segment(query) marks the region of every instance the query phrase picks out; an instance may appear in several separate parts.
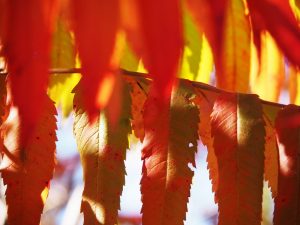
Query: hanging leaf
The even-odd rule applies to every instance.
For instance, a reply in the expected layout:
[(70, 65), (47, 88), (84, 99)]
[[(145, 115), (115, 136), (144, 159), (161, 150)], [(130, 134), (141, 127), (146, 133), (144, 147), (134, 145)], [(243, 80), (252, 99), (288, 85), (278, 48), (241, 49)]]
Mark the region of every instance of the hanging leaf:
[[(52, 43), (51, 62), (51, 68), (74, 68), (76, 64), (76, 53), (74, 47), (74, 41), (69, 30), (68, 30), (64, 21), (61, 17), (57, 23), (56, 30), (54, 34)], [(48, 93), (50, 97), (56, 104), (56, 106), (60, 106), (64, 117), (67, 117), (70, 113), (72, 109), (73, 101), (73, 95), (71, 92), (77, 83), (79, 82), (80, 76), (79, 74), (51, 74), (50, 79)]]
[(223, 89), (231, 91), (243, 92), (245, 93), (249, 92), (250, 63), (250, 25), (248, 19), (245, 14), (245, 8), (243, 0), (228, 0), (227, 6), (225, 14), (226, 18), (224, 21), (224, 25), (227, 29), (224, 29), (223, 39), (221, 39), (222, 44), (221, 61), (219, 65), (216, 65), (216, 70), (217, 86)]
[(11, 108), (8, 118), (2, 126), (2, 135), (4, 138), (4, 149), (2, 149), (3, 159), (1, 163), (1, 171), (4, 182), (7, 186), (6, 194), (6, 200), (8, 207), (8, 219), (7, 223), (11, 225), (26, 225), (39, 224), (41, 214), (43, 210), (43, 202), (41, 196), (44, 189), (49, 187), (49, 183), (53, 173), (55, 164), (55, 144), (56, 138), (55, 134), (56, 128), (56, 110), (53, 104), (49, 98), (46, 98), (45, 106), (42, 110), (41, 116), (37, 122), (37, 126), (28, 142), (27, 146), (19, 146), (16, 140), (21, 133), (20, 120), (16, 108)]
[(219, 209), (219, 225), (236, 224), (255, 225), (261, 224), (263, 180), (265, 132), (260, 101), (256, 95), (251, 95), (224, 93), (219, 96), (215, 102), (211, 117), (212, 129), (212, 133), (214, 140), (214, 148), (218, 163), (219, 175), (219, 181), (217, 194)]
[(56, 11), (56, 1), (49, 1), (30, 0), (28, 1), (5, 1), (5, 26), (3, 42), (4, 46), (4, 54), (7, 60), (9, 76), (8, 77), (8, 82), (11, 89), (12, 99), (13, 104), (18, 107), (20, 118), (20, 132), (19, 141), (22, 145), (26, 145), (31, 136), (34, 132), (40, 117), (46, 101), (46, 89), (48, 82), (48, 71), (50, 60), (49, 56), (51, 35), (52, 28)]
[(113, 63), (112, 61), (116, 38), (119, 27), (119, 0), (103, 1), (105, 0), (92, 0), (88, 1), (82, 0), (71, 1), (72, 14), (73, 12), (72, 18), (75, 36), (76, 41), (82, 65), (82, 89), (85, 108), (91, 120), (95, 119), (98, 115), (98, 109), (103, 109), (107, 104), (112, 94), (114, 85), (116, 80), (115, 76), (116, 76), (115, 70), (117, 70), (118, 65)]
[(120, 209), (120, 198), (125, 180), (125, 167), (124, 163), (127, 147), (128, 149), (128, 136), (131, 132), (130, 121), (131, 116), (130, 113), (131, 101), (128, 88), (126, 85), (123, 90), (122, 109), (121, 114), (117, 122), (115, 127), (112, 127), (108, 117), (108, 111), (104, 110), (96, 116), (96, 121), (92, 124), (89, 123), (88, 114), (84, 111), (83, 98), (80, 87), (78, 85), (75, 89), (74, 106), (75, 114), (74, 131), (80, 155), (83, 168), (84, 184), (83, 196), (82, 200), (81, 209), (84, 215), (84, 224), (90, 225), (95, 224), (113, 225), (117, 223), (118, 210)]
[(157, 224), (164, 225), (171, 224), (178, 225), (183, 223), (187, 209), (187, 203), (190, 192), (190, 187), (192, 180), (193, 172), (188, 165), (195, 166), (195, 153), (197, 149), (197, 137), (198, 111), (196, 106), (190, 102), (193, 95), (192, 88), (189, 83), (182, 82), (178, 89), (173, 92), (171, 103), (171, 108), (165, 105), (162, 106), (157, 103), (157, 99), (153, 96), (149, 96), (145, 104), (144, 109), (145, 138), (143, 144), (142, 156), (143, 162), (143, 168), (141, 184), (142, 200), (143, 204), (142, 211), (143, 215), (142, 222), (145, 225), (150, 225)]
[[(199, 108), (200, 114), (200, 122), (198, 125), (198, 133), (200, 137), (202, 142), (207, 148), (207, 167), (209, 171), (209, 177), (211, 181), (212, 185), (212, 191), (216, 194), (218, 187), (219, 174), (218, 169), (218, 164), (213, 145), (213, 138), (211, 135), (211, 131), (210, 116), (212, 112), (214, 102), (217, 96), (217, 94), (213, 92), (205, 91), (198, 89), (196, 90), (197, 96), (194, 101), (198, 106)], [(215, 194), (215, 202), (217, 202), (217, 197)]]
[(276, 107), (268, 105), (264, 105), (263, 108), (266, 135), (265, 138), (265, 151), (264, 153), (265, 157), (264, 168), (265, 176), (265, 180), (267, 181), (272, 193), (272, 197), (274, 198), (277, 196), (278, 188), (278, 179), (279, 163), (278, 148), (276, 136), (275, 125), (275, 119), (277, 114), (279, 110), (279, 107)]
[[(145, 134), (144, 125), (143, 112), (144, 104), (147, 98), (147, 91), (143, 89), (143, 88), (140, 83), (142, 83), (146, 81), (145, 79), (133, 78), (128, 76), (126, 79), (127, 83), (129, 84), (131, 88), (131, 93), (130, 91), (132, 101), (131, 105), (132, 119), (132, 129), (136, 137), (142, 142), (143, 142)], [(148, 87), (149, 85), (149, 81), (147, 85)]]
[(251, 19), (255, 37), (255, 41), (260, 53), (259, 40), (259, 34), (264, 30), (269, 31), (282, 51), (286, 56), (289, 60), (289, 61), (295, 65), (300, 66), (300, 51), (296, 50), (300, 48), (300, 29), (297, 22), (295, 17), (292, 11), (288, 0), (271, 0), (247, 0), (250, 12)]
[(175, 76), (176, 77), (183, 46), (183, 43), (181, 5), (180, 0), (167, 0), (163, 1), (143, 0), (137, 0), (140, 16), (142, 37), (144, 42), (146, 53), (143, 59), (146, 67), (153, 78), (153, 84), (154, 88), (159, 94), (161, 99), (168, 101), (171, 91)]
[(187, 0), (187, 5), (193, 16), (198, 25), (198, 28), (201, 34), (203, 31), (209, 42), (213, 52), (214, 57), (214, 61), (216, 65), (220, 65), (222, 56), (221, 57), (222, 51), (222, 41), (224, 36), (226, 11), (228, 3), (228, 0)]
[[(270, 101), (277, 102), (284, 84), (285, 76), (285, 70), (284, 57), (274, 40), (267, 31), (260, 34), (261, 48), (260, 53), (258, 53), (254, 45), (252, 46), (251, 65), (251, 86), (252, 92), (258, 94), (262, 99)], [(256, 55), (260, 54), (260, 60)]]
[(184, 26), (185, 46), (183, 54), (182, 61), (180, 76), (182, 78), (202, 82), (209, 83), (213, 69), (213, 58), (212, 54), (211, 49), (206, 38), (203, 33), (198, 34), (197, 28), (191, 17), (188, 12), (184, 11)]
[(276, 129), (280, 146), (279, 151), (280, 166), (278, 182), (278, 194), (275, 200), (274, 220), (274, 225), (281, 225), (285, 224), (294, 225), (299, 224), (300, 220), (300, 181), (299, 175), (300, 173), (300, 149), (299, 145), (300, 129), (299, 123), (300, 107), (293, 105), (289, 105), (279, 112), (275, 124)]

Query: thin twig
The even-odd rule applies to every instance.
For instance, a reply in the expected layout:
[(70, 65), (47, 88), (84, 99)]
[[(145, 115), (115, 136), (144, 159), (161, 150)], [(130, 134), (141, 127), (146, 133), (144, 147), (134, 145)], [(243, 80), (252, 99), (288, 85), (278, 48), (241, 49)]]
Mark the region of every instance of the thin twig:
[[(223, 93), (227, 92), (227, 91), (220, 89), (217, 88), (207, 84), (199, 82), (191, 81), (192, 85), (197, 88), (210, 91), (217, 93)], [(54, 68), (49, 71), (50, 74), (72, 74), (77, 73), (75, 74), (81, 73), (81, 68)], [(125, 69), (121, 69), (121, 72), (125, 75), (138, 77), (151, 79), (152, 78), (148, 75), (150, 74), (136, 72), (124, 70)], [(267, 105), (271, 105), (271, 106), (283, 108), (283, 107), (287, 105), (283, 104), (277, 103), (264, 100), (261, 100), (261, 103)], [(6, 75), (9, 73), (7, 72), (2, 72), (2, 69), (0, 69), (0, 75)]]

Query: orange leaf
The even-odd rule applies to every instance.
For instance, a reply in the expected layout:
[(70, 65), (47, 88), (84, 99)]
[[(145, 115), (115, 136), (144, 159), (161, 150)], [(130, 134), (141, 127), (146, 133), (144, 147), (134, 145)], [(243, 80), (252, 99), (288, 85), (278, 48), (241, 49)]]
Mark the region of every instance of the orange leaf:
[(21, 133), (19, 142), (24, 145), (33, 133), (42, 112), (46, 99), (46, 90), (48, 82), (48, 71), (50, 60), (50, 45), (52, 28), (56, 11), (56, 1), (44, 0), (46, 1), (32, 0), (27, 1), (5, 1), (5, 25), (3, 42), (4, 46), (4, 54), (7, 59), (9, 76), (8, 80), (11, 91), (13, 104), (18, 107), (20, 118)]
[[(198, 89), (196, 90), (197, 96), (194, 101), (198, 106), (199, 108), (200, 122), (198, 126), (198, 133), (200, 137), (202, 142), (207, 148), (207, 153), (208, 151), (206, 162), (207, 160), (207, 167), (209, 171), (209, 177), (211, 181), (212, 185), (212, 190), (215, 194), (218, 189), (218, 183), (219, 177), (218, 164), (213, 145), (213, 138), (211, 135), (211, 131), (210, 116), (212, 112), (214, 102), (217, 96), (217, 94), (213, 92), (205, 91)], [(217, 202), (217, 196), (215, 195), (215, 202)]]
[(7, 186), (6, 195), (6, 200), (8, 207), (8, 224), (13, 225), (26, 225), (39, 224), (41, 214), (43, 210), (43, 206), (42, 191), (48, 186), (53, 173), (55, 162), (55, 144), (56, 138), (55, 134), (56, 128), (56, 109), (50, 99), (45, 97), (46, 101), (41, 116), (38, 120), (37, 126), (28, 142), (27, 146), (19, 146), (16, 142), (20, 133), (20, 118), (15, 108), (11, 108), (7, 121), (3, 124), (4, 148), (3, 152), (4, 154), (1, 166), (2, 175), (4, 182)]
[(136, 137), (137, 137), (142, 143), (145, 135), (144, 125), (143, 112), (144, 104), (147, 98), (147, 94), (146, 90), (144, 90), (140, 83), (147, 81), (148, 80), (143, 79), (128, 77), (126, 77), (126, 81), (127, 81), (131, 88), (131, 96), (132, 102), (131, 106), (132, 118), (132, 129)]
[[(71, 1), (73, 26), (78, 49), (82, 65), (82, 71), (83, 75), (82, 80), (82, 88), (84, 103), (90, 119), (95, 119), (98, 113), (98, 109), (101, 109), (105, 107), (112, 94), (112, 88), (106, 88), (107, 91), (104, 96), (102, 90), (104, 84), (109, 81), (113, 81), (116, 79), (110, 77), (116, 75), (114, 72), (116, 65), (112, 65), (112, 58), (114, 50), (116, 38), (120, 20), (119, 17), (119, 0), (112, 0), (108, 1), (102, 0), (92, 0), (88, 1), (82, 0)], [(98, 99), (99, 95), (98, 91), (101, 91), (100, 95), (102, 99)], [(111, 82), (108, 84), (113, 85)]]
[(177, 90), (173, 92), (172, 99), (168, 100), (171, 104), (171, 109), (168, 104), (164, 105), (156, 103), (158, 96), (149, 95), (144, 107), (145, 136), (142, 153), (143, 165), (141, 185), (142, 199), (143, 204), (142, 211), (143, 215), (142, 222), (145, 225), (151, 225), (155, 224), (166, 225), (183, 225), (183, 221), (187, 210), (187, 203), (190, 192), (190, 187), (192, 180), (193, 172), (188, 166), (195, 166), (195, 153), (197, 149), (197, 141), (198, 108), (190, 102), (193, 94), (190, 84), (182, 82), (182, 86), (179, 86)]
[(265, 174), (265, 180), (267, 181), (272, 193), (272, 197), (274, 198), (277, 196), (278, 190), (278, 175), (279, 163), (278, 146), (276, 137), (275, 124), (275, 119), (277, 114), (280, 109), (277, 107), (272, 106), (268, 105), (264, 105), (263, 108), (264, 117), (266, 134), (265, 139), (265, 166), (264, 170)]
[(279, 152), (280, 166), (278, 182), (278, 194), (275, 200), (274, 225), (283, 225), (287, 224), (292, 225), (297, 225), (300, 221), (300, 195), (299, 197), (300, 189), (300, 148), (299, 144), (300, 130), (300, 106), (289, 105), (279, 112), (275, 123), (279, 144)]
[(264, 156), (265, 133), (264, 124), (262, 116), (262, 108), (259, 100), (256, 95), (251, 95), (224, 93), (219, 96), (215, 102), (211, 118), (215, 153), (218, 161), (219, 177), (219, 183), (217, 193), (219, 209), (219, 225), (236, 225), (240, 224), (251, 225), (261, 225), (263, 182)]

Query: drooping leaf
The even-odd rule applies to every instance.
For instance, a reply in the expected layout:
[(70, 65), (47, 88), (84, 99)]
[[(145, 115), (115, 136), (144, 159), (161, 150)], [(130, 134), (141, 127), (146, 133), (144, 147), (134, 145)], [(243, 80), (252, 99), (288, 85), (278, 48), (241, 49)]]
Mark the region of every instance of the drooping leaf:
[(261, 106), (258, 97), (254, 95), (224, 93), (219, 96), (215, 102), (211, 117), (212, 129), (212, 133), (214, 140), (214, 148), (218, 163), (219, 175), (219, 180), (217, 194), (219, 209), (219, 225), (235, 225), (239, 224), (250, 225), (261, 225), (263, 180), (265, 132)]
[(199, 0), (188, 0), (190, 8), (193, 13), (195, 18), (199, 25), (199, 30), (203, 30), (212, 47), (216, 69), (217, 86), (230, 91), (249, 92), (250, 58), (250, 26), (247, 18), (245, 14), (245, 10), (244, 1), (240, 0), (223, 0), (219, 1)]
[(198, 31), (196, 26), (188, 12), (187, 13), (185, 9), (184, 14), (184, 27), (185, 47), (183, 53), (180, 77), (186, 79), (207, 83), (210, 81), (211, 75), (213, 68), (213, 58), (212, 54), (211, 49), (206, 38), (203, 33), (198, 34)]
[[(284, 61), (284, 57), (282, 53), (273, 39), (268, 32), (264, 32), (260, 34), (261, 48), (260, 53), (258, 53), (254, 45), (252, 45), (251, 66), (251, 88), (252, 92), (258, 94), (262, 99), (270, 101), (277, 102), (284, 84), (285, 74), (284, 70), (285, 68)], [(259, 61), (258, 54), (260, 54), (260, 63)]]
[(83, 98), (80, 87), (76, 86), (75, 91), (74, 104), (75, 116), (74, 131), (80, 155), (83, 168), (84, 180), (84, 187), (81, 208), (84, 215), (84, 224), (90, 225), (97, 224), (113, 225), (117, 223), (118, 210), (120, 209), (120, 198), (125, 180), (125, 168), (124, 163), (127, 147), (128, 149), (128, 136), (131, 131), (130, 123), (131, 113), (130, 114), (131, 101), (128, 86), (124, 86), (122, 98), (122, 110), (119, 118), (114, 128), (108, 119), (108, 112), (106, 109), (100, 112), (96, 118), (96, 121), (92, 124), (89, 123), (88, 114), (84, 110)]
[(247, 0), (250, 12), (255, 41), (256, 45), (257, 45), (260, 53), (259, 40), (259, 36), (262, 31), (265, 30), (269, 31), (282, 51), (292, 64), (299, 66), (300, 64), (300, 51), (297, 50), (300, 49), (300, 28), (292, 11), (288, 0)]
[(275, 124), (277, 134), (279, 143), (279, 153), (280, 165), (278, 183), (278, 194), (275, 200), (274, 220), (273, 218), (274, 225), (281, 225), (286, 224), (295, 225), (300, 223), (300, 195), (299, 197), (300, 189), (300, 147), (299, 145), (300, 129), (299, 117), (300, 113), (300, 106), (289, 105), (279, 112)]
[(71, 1), (72, 15), (72, 19), (76, 41), (82, 65), (82, 85), (81, 85), (85, 107), (91, 120), (95, 119), (98, 114), (98, 109), (103, 109), (107, 104), (112, 94), (114, 85), (116, 80), (116, 75), (115, 71), (118, 67), (112, 60), (117, 32), (119, 28), (119, 9), (119, 0), (113, 0), (109, 1), (101, 0), (92, 0), (88, 1), (82, 0)]
[[(62, 18), (57, 22), (56, 30), (54, 34), (52, 43), (51, 62), (51, 68), (74, 68), (76, 64), (76, 54), (75, 50), (74, 41), (69, 30), (68, 29)], [(60, 106), (63, 114), (66, 118), (69, 115), (72, 109), (73, 101), (73, 95), (71, 92), (80, 79), (80, 74), (51, 74), (50, 79), (48, 93), (50, 97), (56, 104), (56, 106)]]
[(146, 53), (143, 57), (143, 61), (146, 68), (153, 78), (154, 91), (158, 91), (161, 99), (168, 101), (171, 91), (175, 76), (176, 76), (182, 51), (183, 45), (182, 19), (181, 4), (180, 0), (167, 0), (163, 1), (143, 0), (137, 0), (140, 17), (141, 31)]
[(30, 0), (28, 1), (5, 1), (5, 28), (3, 36), (4, 54), (7, 60), (9, 76), (8, 77), (8, 82), (11, 89), (12, 101), (14, 105), (18, 107), (20, 118), (20, 129), (21, 133), (19, 142), (25, 145), (33, 134), (40, 117), (46, 101), (46, 90), (48, 82), (48, 72), (50, 61), (50, 43), (53, 24), (56, 12), (56, 5), (57, 1), (49, 1)]
[(275, 125), (275, 119), (277, 114), (279, 110), (279, 107), (276, 107), (268, 105), (264, 105), (263, 108), (266, 135), (265, 138), (265, 149), (264, 156), (265, 154), (264, 171), (264, 175), (265, 179), (268, 183), (269, 188), (270, 187), (272, 195), (272, 198), (275, 198), (277, 196), (278, 188), (278, 179), (279, 161), (278, 148), (276, 136)]
[(142, 156), (143, 162), (143, 168), (141, 184), (142, 200), (143, 203), (142, 210), (143, 215), (142, 220), (143, 225), (165, 225), (169, 224), (178, 225), (183, 225), (183, 221), (187, 210), (187, 203), (190, 192), (190, 187), (192, 180), (193, 172), (188, 165), (195, 166), (195, 153), (197, 149), (197, 125), (199, 120), (197, 107), (191, 101), (193, 94), (192, 89), (189, 84), (182, 82), (178, 89), (173, 91), (172, 99), (170, 99), (171, 107), (157, 104), (157, 96), (153, 96), (149, 95), (144, 107), (145, 138), (143, 144)]
[(214, 61), (216, 65), (220, 65), (221, 59), (222, 46), (222, 42), (224, 34), (225, 19), (227, 6), (228, 4), (228, 0), (187, 0), (187, 5), (193, 16), (198, 25), (200, 33), (204, 32), (209, 42), (213, 52), (214, 57)]
[[(213, 138), (211, 135), (211, 131), (210, 116), (212, 112), (214, 102), (217, 96), (217, 94), (213, 92), (210, 92), (197, 89), (196, 91), (197, 95), (197, 96), (194, 101), (198, 106), (199, 108), (200, 114), (200, 122), (198, 126), (198, 133), (200, 137), (202, 142), (207, 148), (208, 152), (206, 162), (207, 160), (207, 167), (209, 171), (209, 177), (211, 181), (212, 185), (212, 190), (215, 194), (217, 192), (218, 186), (219, 175), (218, 168), (218, 164), (213, 145)], [(217, 196), (215, 195), (215, 202), (217, 202)]]
[(223, 89), (231, 91), (243, 92), (245, 93), (249, 92), (250, 63), (250, 25), (248, 19), (245, 14), (245, 8), (243, 0), (228, 0), (227, 7), (225, 13), (226, 17), (224, 23), (225, 28), (224, 30), (223, 39), (221, 39), (222, 45), (221, 60), (220, 64), (216, 64), (216, 70), (217, 86)]
[(32, 135), (28, 141), (26, 146), (19, 146), (16, 141), (21, 132), (20, 121), (16, 108), (11, 108), (9, 116), (3, 125), (2, 135), (4, 139), (3, 159), (1, 163), (1, 171), (4, 182), (7, 186), (6, 194), (6, 200), (8, 207), (8, 224), (13, 225), (28, 225), (39, 224), (40, 218), (43, 208), (43, 203), (41, 195), (44, 189), (49, 187), (49, 183), (53, 173), (55, 164), (56, 118), (56, 110), (50, 98), (46, 98), (45, 106), (42, 110), (42, 114), (38, 121), (37, 126)]
[(126, 80), (128, 84), (129, 84), (131, 88), (131, 93), (130, 91), (132, 101), (131, 106), (132, 120), (131, 125), (132, 123), (132, 129), (136, 137), (142, 142), (144, 138), (145, 135), (144, 124), (143, 114), (144, 104), (147, 98), (147, 94), (146, 90), (144, 90), (140, 83), (145, 81), (145, 79), (140, 79), (136, 78), (126, 77)]

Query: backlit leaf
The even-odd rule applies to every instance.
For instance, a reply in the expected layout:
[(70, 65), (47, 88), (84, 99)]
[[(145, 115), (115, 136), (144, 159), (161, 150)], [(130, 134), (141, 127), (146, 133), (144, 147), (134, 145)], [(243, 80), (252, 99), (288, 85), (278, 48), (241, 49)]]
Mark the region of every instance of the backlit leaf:
[(217, 86), (223, 89), (231, 91), (243, 92), (245, 93), (249, 92), (250, 63), (250, 25), (248, 19), (245, 14), (245, 8), (243, 0), (228, 0), (227, 7), (225, 12), (226, 18), (224, 22), (224, 27), (225, 25), (223, 40), (217, 40), (222, 42), (221, 60), (220, 64), (216, 64), (216, 70)]
[(75, 91), (74, 104), (75, 116), (74, 131), (80, 155), (83, 168), (84, 186), (81, 208), (84, 215), (84, 224), (89, 225), (98, 224), (113, 225), (117, 223), (118, 210), (120, 209), (120, 198), (125, 180), (125, 169), (124, 162), (128, 145), (128, 136), (131, 132), (130, 122), (131, 114), (130, 112), (131, 102), (128, 86), (124, 86), (122, 98), (122, 111), (114, 128), (108, 119), (108, 110), (101, 111), (96, 118), (96, 121), (92, 124), (89, 123), (87, 112), (84, 111), (83, 98), (80, 87), (76, 86)]
[(161, 99), (168, 101), (171, 91), (174, 79), (177, 74), (178, 68), (183, 46), (181, 0), (175, 0), (156, 1), (152, 0), (138, 0), (138, 8), (140, 15), (142, 37), (143, 39), (146, 53), (143, 59), (145, 67), (146, 67), (153, 78), (153, 84), (155, 88), (160, 94)]
[(21, 132), (20, 129), (20, 118), (15, 108), (11, 108), (9, 116), (3, 125), (2, 135), (4, 139), (3, 159), (1, 163), (1, 171), (4, 182), (7, 186), (6, 194), (6, 200), (8, 207), (8, 224), (13, 225), (28, 225), (39, 224), (40, 218), (43, 208), (42, 192), (45, 188), (49, 187), (49, 183), (53, 173), (55, 162), (55, 144), (56, 138), (55, 134), (56, 128), (56, 110), (51, 100), (47, 98), (47, 100), (37, 124), (37, 127), (28, 141), (26, 146), (19, 146), (16, 141)]
[(209, 83), (211, 75), (213, 68), (213, 58), (212, 54), (211, 49), (206, 38), (203, 33), (198, 34), (197, 28), (188, 12), (184, 12), (184, 26), (185, 46), (183, 54), (182, 61), (180, 76), (182, 78), (202, 82)]
[[(295, 17), (292, 11), (288, 0), (247, 0), (250, 12), (254, 34), (256, 37), (256, 43), (257, 45), (257, 40), (261, 31), (265, 30), (269, 31), (282, 51), (287, 57), (292, 64), (299, 66), (300, 64), (300, 51), (297, 50), (300, 49), (300, 29), (297, 22)], [(260, 49), (260, 47), (257, 48)]]
[[(212, 185), (212, 190), (215, 194), (217, 192), (218, 186), (219, 175), (218, 168), (218, 164), (213, 145), (213, 138), (211, 135), (211, 129), (210, 116), (212, 112), (214, 102), (217, 96), (217, 94), (213, 92), (205, 91), (197, 89), (196, 90), (197, 96), (194, 101), (198, 106), (199, 108), (200, 114), (200, 122), (198, 126), (198, 133), (200, 137), (202, 142), (207, 148), (208, 152), (206, 162), (207, 160), (207, 167), (209, 171), (209, 177), (211, 181)], [(215, 195), (215, 202), (217, 202), (217, 196)]]
[[(51, 62), (51, 68), (74, 68), (76, 64), (76, 55), (75, 50), (74, 41), (69, 30), (68, 30), (66, 25), (61, 18), (57, 23), (56, 30), (54, 34), (52, 43)], [(60, 106), (63, 114), (66, 118), (72, 110), (73, 102), (73, 95), (71, 92), (80, 79), (80, 75), (76, 74), (51, 74), (50, 79), (48, 93), (50, 97), (56, 104), (56, 106)]]
[(300, 198), (299, 194), (300, 190), (300, 148), (299, 144), (300, 130), (299, 116), (300, 114), (300, 107), (293, 105), (289, 105), (279, 112), (275, 123), (279, 144), (279, 152), (280, 166), (278, 182), (278, 194), (275, 200), (274, 225), (282, 225), (286, 224), (293, 225), (298, 225), (300, 222)]
[[(260, 53), (258, 53), (254, 45), (252, 45), (251, 60), (251, 86), (252, 92), (258, 94), (262, 99), (270, 101), (277, 102), (284, 84), (285, 72), (284, 57), (274, 40), (267, 31), (260, 34), (261, 44), (261, 49)], [(260, 54), (260, 63), (257, 55)]]
[(263, 182), (264, 156), (265, 133), (264, 124), (262, 114), (262, 109), (258, 97), (254, 95), (222, 93), (215, 102), (211, 117), (212, 125), (212, 133), (214, 140), (214, 148), (218, 163), (219, 175), (219, 182), (217, 192), (219, 211), (219, 225), (236, 225), (240, 224), (249, 225), (261, 225)]
[(278, 148), (276, 136), (275, 125), (275, 118), (280, 107), (276, 107), (268, 105), (264, 105), (263, 108), (266, 135), (265, 138), (265, 150), (264, 154), (265, 156), (264, 171), (265, 175), (265, 180), (267, 181), (272, 193), (272, 197), (274, 198), (277, 196), (278, 188), (278, 181), (279, 161)]
[(72, 19), (76, 42), (78, 49), (82, 67), (82, 85), (81, 85), (85, 107), (89, 115), (91, 120), (95, 119), (98, 114), (98, 109), (104, 108), (110, 99), (115, 81), (115, 77), (116, 73), (114, 71), (118, 65), (114, 65), (112, 60), (117, 34), (119, 27), (120, 18), (119, 0), (112, 0), (108, 1), (102, 0), (92, 0), (88, 1), (82, 0), (75, 0), (70, 2), (72, 10)]
[[(136, 78), (126, 77), (126, 80), (128, 84), (129, 84), (131, 88), (131, 93), (130, 91), (132, 101), (131, 105), (132, 119), (132, 129), (136, 137), (142, 142), (144, 138), (145, 135), (144, 124), (143, 114), (144, 104), (147, 98), (147, 91), (143, 89), (143, 88), (140, 83), (146, 82), (145, 81), (145, 79), (140, 79)], [(149, 82), (147, 85), (149, 86)]]
[(54, 19), (56, 12), (56, 1), (44, 0), (46, 1), (32, 0), (27, 1), (6, 1), (5, 8), (6, 15), (5, 22), (5, 27), (3, 40), (4, 48), (4, 54), (7, 60), (9, 76), (8, 81), (11, 91), (13, 104), (18, 107), (20, 118), (20, 141), (24, 146), (33, 134), (40, 116), (47, 100), (45, 95), (48, 82), (48, 72), (50, 61), (50, 47), (51, 35)]
[(143, 144), (142, 156), (143, 162), (143, 168), (141, 184), (142, 200), (143, 204), (142, 209), (143, 216), (142, 221), (144, 225), (151, 225), (155, 224), (160, 225), (183, 225), (183, 221), (187, 210), (187, 203), (190, 192), (190, 186), (192, 181), (193, 173), (189, 166), (195, 166), (195, 153), (197, 149), (197, 125), (199, 121), (197, 107), (191, 101), (193, 94), (190, 84), (182, 82), (178, 89), (173, 91), (172, 97), (170, 100), (171, 108), (167, 105), (161, 105), (157, 104), (157, 96), (153, 96), (149, 95), (144, 107), (145, 138)]

